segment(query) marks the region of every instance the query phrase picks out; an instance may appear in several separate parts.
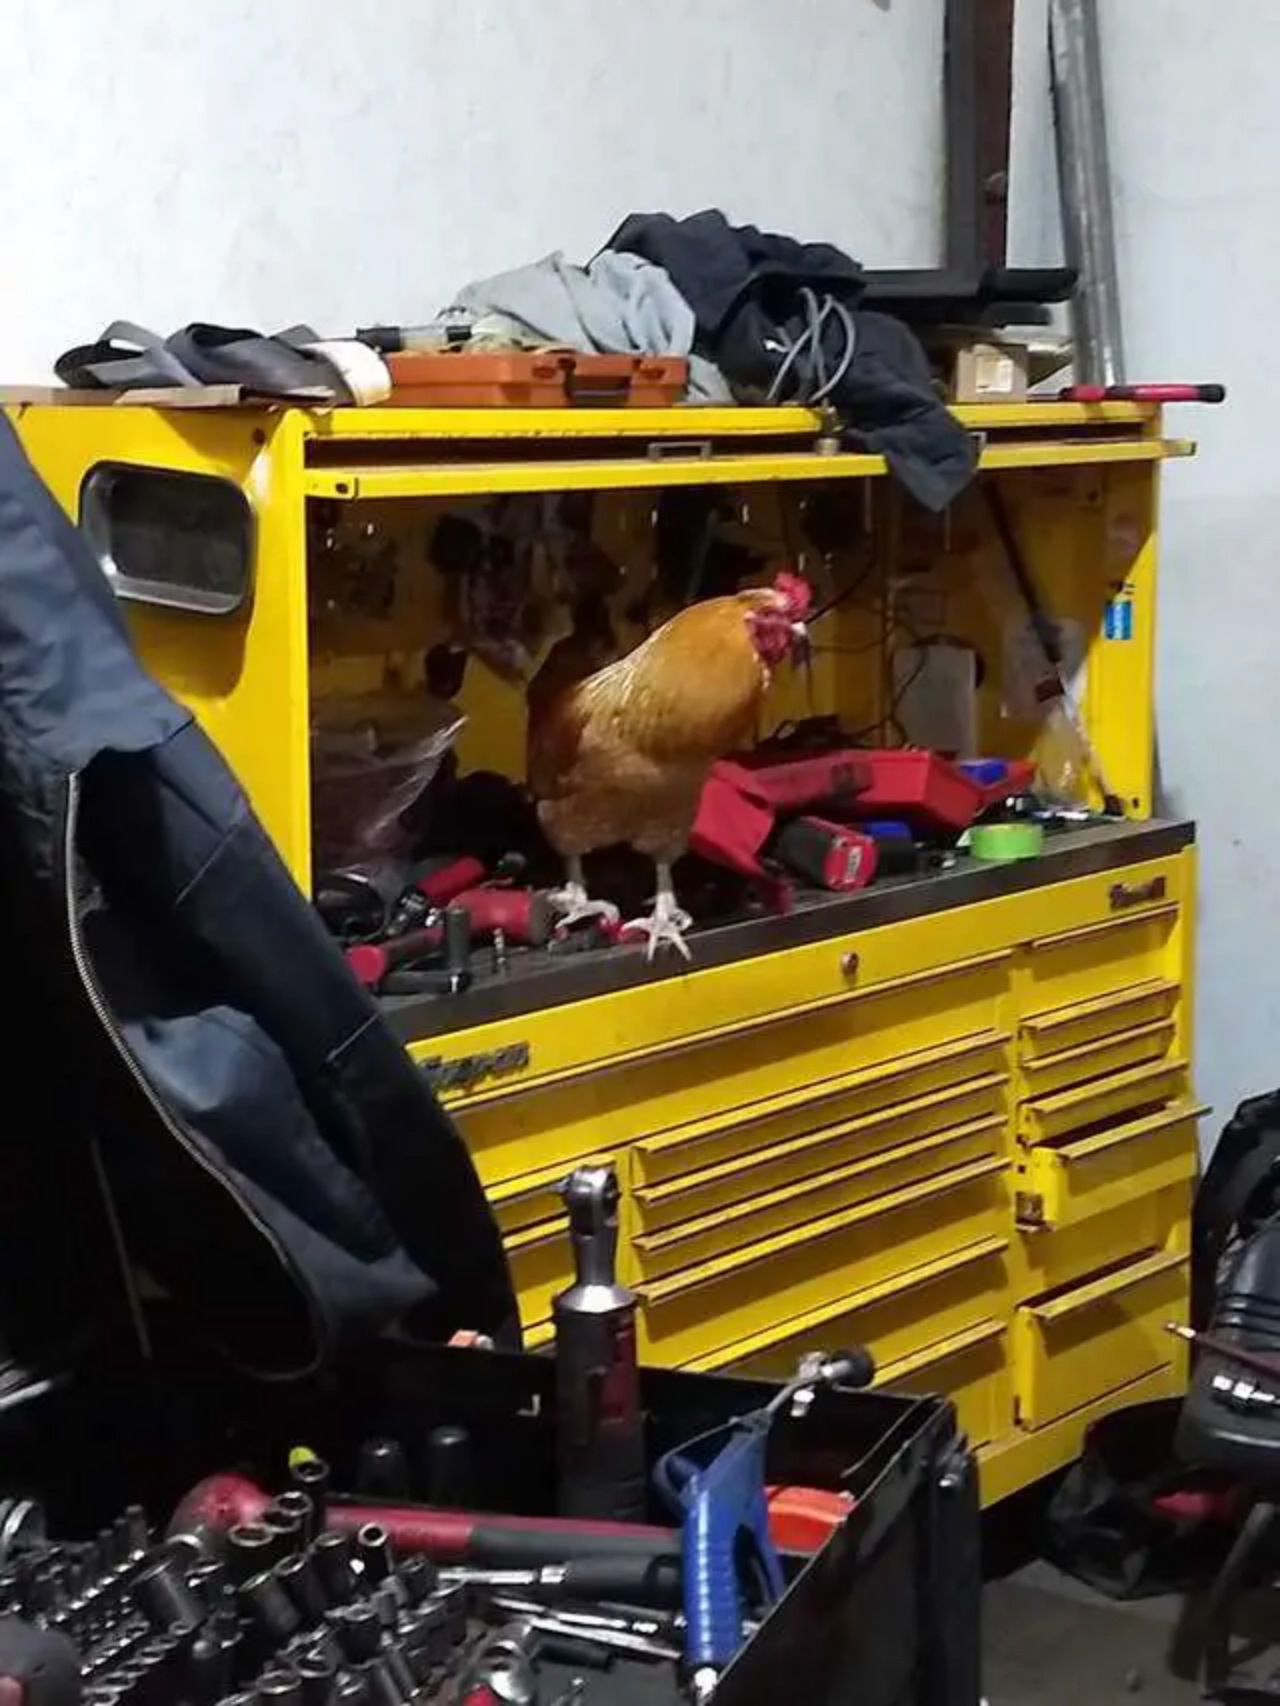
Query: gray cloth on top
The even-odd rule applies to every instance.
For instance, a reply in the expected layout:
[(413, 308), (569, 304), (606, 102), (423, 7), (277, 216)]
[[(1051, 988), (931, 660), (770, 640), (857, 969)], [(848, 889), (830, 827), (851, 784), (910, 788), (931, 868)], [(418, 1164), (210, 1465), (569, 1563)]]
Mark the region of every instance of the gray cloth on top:
[(473, 344), (526, 348), (563, 347), (598, 353), (674, 355), (690, 358), (689, 399), (706, 403), (731, 403), (734, 397), (715, 363), (691, 353), (695, 330), (694, 314), (664, 269), (635, 255), (605, 250), (583, 268), (568, 262), (559, 252), (533, 263), (466, 286), (437, 318), (442, 327), (468, 327)]

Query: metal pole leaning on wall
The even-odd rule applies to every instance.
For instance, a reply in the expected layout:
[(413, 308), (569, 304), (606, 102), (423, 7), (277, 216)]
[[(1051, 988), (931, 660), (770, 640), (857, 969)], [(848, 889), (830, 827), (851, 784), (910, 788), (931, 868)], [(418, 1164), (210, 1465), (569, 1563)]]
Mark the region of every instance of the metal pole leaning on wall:
[(1125, 373), (1098, 18), (1097, 0), (1049, 0), (1050, 56), (1066, 264), (1079, 272), (1072, 304), (1076, 378), (1079, 382), (1108, 385), (1123, 382)]

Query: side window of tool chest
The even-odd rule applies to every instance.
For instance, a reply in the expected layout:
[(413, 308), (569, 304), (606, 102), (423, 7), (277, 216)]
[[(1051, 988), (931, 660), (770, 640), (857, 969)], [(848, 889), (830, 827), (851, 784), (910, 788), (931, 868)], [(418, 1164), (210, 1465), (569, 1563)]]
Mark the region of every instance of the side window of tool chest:
[(231, 615), (242, 607), (252, 590), (253, 514), (244, 492), (231, 481), (207, 475), (100, 462), (85, 475), (80, 494), (80, 524), (116, 594), (125, 599), (208, 615)]

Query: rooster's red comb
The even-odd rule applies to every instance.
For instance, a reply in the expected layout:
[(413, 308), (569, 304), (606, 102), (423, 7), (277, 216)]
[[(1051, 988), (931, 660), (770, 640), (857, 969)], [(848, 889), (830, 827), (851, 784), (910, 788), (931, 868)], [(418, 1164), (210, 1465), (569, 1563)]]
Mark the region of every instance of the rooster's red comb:
[(774, 581), (773, 590), (783, 601), (786, 614), (791, 621), (802, 621), (807, 617), (813, 602), (812, 588), (802, 576), (784, 570), (779, 572)]

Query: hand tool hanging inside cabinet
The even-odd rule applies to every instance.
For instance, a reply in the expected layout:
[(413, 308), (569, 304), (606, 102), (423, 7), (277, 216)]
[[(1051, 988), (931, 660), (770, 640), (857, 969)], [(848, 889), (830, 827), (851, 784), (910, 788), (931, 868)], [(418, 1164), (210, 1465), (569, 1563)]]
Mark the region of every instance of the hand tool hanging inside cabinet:
[(1063, 655), (1058, 624), (1046, 609), (1013, 528), (999, 486), (990, 479), (982, 481), (988, 508), (1002, 548), (1003, 558), (1026, 611), (1032, 633), (1043, 658), (1044, 672), (1035, 689), (1035, 697), (1047, 714), (1055, 710), (1071, 744), (1079, 770), (1096, 788), (1107, 816), (1124, 817), (1124, 804), (1109, 786), (1063, 675)]

